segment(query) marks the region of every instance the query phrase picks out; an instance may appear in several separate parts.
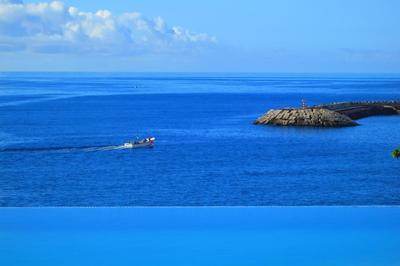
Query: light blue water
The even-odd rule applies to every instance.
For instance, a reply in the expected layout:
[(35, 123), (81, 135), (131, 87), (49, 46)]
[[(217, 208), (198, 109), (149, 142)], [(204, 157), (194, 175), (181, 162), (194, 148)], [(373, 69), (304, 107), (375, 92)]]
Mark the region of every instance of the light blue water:
[(398, 208), (326, 208), (205, 208), (161, 209), (157, 208), (131, 209), (62, 209), (0, 209), (0, 265), (14, 266), (37, 265), (135, 265), (148, 266), (169, 265), (173, 266), (200, 265), (241, 266), (264, 265), (355, 266), (400, 265), (400, 212)]
[[(361, 120), (359, 127), (338, 129), (286, 128), (255, 126), (251, 122), (270, 108), (298, 106), (303, 98), (311, 105), (339, 101), (400, 99), (400, 76), (314, 75), (206, 74), (127, 74), (35, 73), (1, 73), (0, 79), (0, 206), (156, 206), (223, 205), (385, 205), (400, 204), (400, 163), (390, 157), (390, 151), (400, 145), (399, 116), (373, 117)], [(156, 147), (150, 150), (121, 150), (112, 148), (135, 137), (151, 136), (157, 137)]]

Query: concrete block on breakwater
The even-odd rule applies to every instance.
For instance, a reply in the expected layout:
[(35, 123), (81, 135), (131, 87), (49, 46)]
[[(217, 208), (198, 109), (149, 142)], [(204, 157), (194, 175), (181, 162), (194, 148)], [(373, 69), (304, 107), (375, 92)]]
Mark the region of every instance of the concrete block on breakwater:
[(328, 104), (310, 107), (296, 108), (290, 108), (271, 110), (256, 120), (255, 124), (286, 126), (299, 126), (322, 127), (345, 127), (359, 125), (354, 120), (376, 115), (395, 115), (400, 114), (400, 102), (392, 101), (387, 101), (383, 102), (349, 102)]

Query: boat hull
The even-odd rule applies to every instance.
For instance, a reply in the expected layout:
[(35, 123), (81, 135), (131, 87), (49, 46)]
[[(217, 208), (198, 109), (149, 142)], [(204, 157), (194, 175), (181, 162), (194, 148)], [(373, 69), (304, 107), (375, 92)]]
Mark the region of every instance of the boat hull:
[(145, 148), (152, 148), (154, 144), (153, 143), (149, 144), (151, 143), (145, 143), (143, 144), (124, 144), (124, 146), (123, 147), (127, 149)]
[(154, 146), (155, 138), (150, 138), (149, 141), (136, 143), (134, 142), (125, 143), (123, 146), (123, 148), (128, 149), (145, 148), (152, 148)]

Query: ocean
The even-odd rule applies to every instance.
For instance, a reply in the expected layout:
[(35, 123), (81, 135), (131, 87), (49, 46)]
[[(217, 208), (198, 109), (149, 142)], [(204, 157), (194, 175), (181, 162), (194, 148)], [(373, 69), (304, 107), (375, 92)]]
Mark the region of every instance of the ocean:
[(0, 264), (14, 266), (38, 265), (42, 266), (97, 265), (131, 265), (154, 266), (162, 265), (181, 266), (193, 265), (250, 266), (266, 265), (283, 266), (291, 265), (324, 266), (350, 265), (355, 266), (400, 265), (400, 213), (398, 208), (316, 207), (285, 207), (229, 208), (222, 208), (0, 208)]
[[(254, 120), (271, 108), (299, 107), (303, 98), (309, 105), (352, 100), (400, 100), (400, 76), (393, 75), (283, 74), (216, 74), (162, 73), (157, 74), (107, 73), (0, 73), (0, 206), (225, 206), (396, 205), (400, 204), (400, 162), (391, 157), (390, 152), (400, 145), (400, 116), (371, 117), (359, 120), (360, 126), (348, 128), (290, 128), (252, 125)], [(130, 139), (156, 136), (156, 146), (151, 149), (124, 150), (117, 147)]]

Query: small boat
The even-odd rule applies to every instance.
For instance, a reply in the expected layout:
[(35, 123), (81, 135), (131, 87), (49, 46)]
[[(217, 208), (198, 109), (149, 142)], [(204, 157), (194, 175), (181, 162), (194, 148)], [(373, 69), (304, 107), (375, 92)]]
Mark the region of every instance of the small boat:
[(132, 141), (123, 144), (123, 148), (127, 149), (142, 148), (149, 148), (153, 147), (155, 142), (155, 138), (154, 137), (150, 137), (142, 140)]

